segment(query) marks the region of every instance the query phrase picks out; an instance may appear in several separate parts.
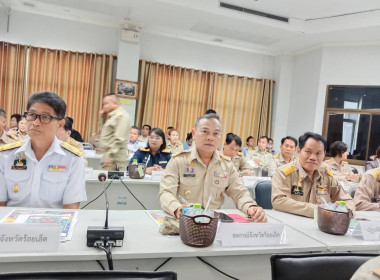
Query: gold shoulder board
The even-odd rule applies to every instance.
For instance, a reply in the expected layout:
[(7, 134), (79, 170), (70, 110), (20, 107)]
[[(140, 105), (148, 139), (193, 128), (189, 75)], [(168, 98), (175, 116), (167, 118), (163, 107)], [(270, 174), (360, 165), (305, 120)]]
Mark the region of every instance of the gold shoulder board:
[(17, 142), (6, 144), (2, 146), (0, 146), (0, 151), (4, 151), (14, 149), (20, 147), (24, 144), (24, 141), (17, 141)]
[(241, 157), (243, 156), (243, 153), (242, 152), (238, 152), (237, 155)]
[(326, 162), (330, 162), (328, 163), (332, 162), (332, 159), (331, 158), (327, 160), (324, 161)]
[(137, 141), (144, 142), (144, 140), (140, 138), (139, 137)]
[(327, 174), (331, 177), (333, 177), (333, 175), (330, 169), (326, 166), (326, 170)]
[(282, 168), (281, 171), (287, 176), (292, 173), (292, 172), (296, 170), (296, 166), (293, 164), (289, 165), (288, 165)]
[(17, 141), (18, 139), (19, 141), (18, 137), (11, 133), (8, 133), (8, 136)]
[(164, 149), (160, 152), (166, 153), (170, 153), (170, 150), (168, 149)]
[(348, 162), (346, 161), (342, 161), (343, 164), (348, 164)]
[(66, 142), (61, 142), (61, 146), (65, 149), (78, 156), (81, 156), (83, 153), (84, 152)]
[(189, 149), (188, 150), (184, 150), (177, 152), (174, 154), (172, 154), (172, 157), (175, 157), (183, 153), (188, 153), (192, 151)]
[(149, 152), (150, 149), (148, 148), (140, 148), (140, 151)]
[(226, 160), (227, 161), (231, 161), (231, 158), (225, 155), (220, 153), (220, 157)]
[(72, 138), (70, 138), (70, 140), (69, 144), (75, 147), (77, 147), (79, 144), (79, 142)]
[(371, 177), (372, 175), (374, 179), (376, 179), (380, 177), (380, 169), (376, 170), (375, 170), (371, 172), (370, 171)]
[(275, 154), (273, 157), (274, 159), (278, 159), (279, 158), (279, 154)]

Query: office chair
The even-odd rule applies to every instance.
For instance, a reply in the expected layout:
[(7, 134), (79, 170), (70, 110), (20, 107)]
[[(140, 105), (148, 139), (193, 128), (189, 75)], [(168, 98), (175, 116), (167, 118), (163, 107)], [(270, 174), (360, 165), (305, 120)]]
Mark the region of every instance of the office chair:
[(273, 207), (271, 201), (271, 196), (272, 188), (271, 181), (262, 181), (257, 184), (255, 188), (255, 200), (259, 206), (260, 206), (265, 209), (273, 209)]
[(358, 174), (359, 173), (357, 169), (355, 167), (351, 166), (350, 167), (351, 169), (354, 174)]
[(38, 280), (42, 279), (57, 280), (68, 279), (72, 280), (95, 279), (101, 279), (105, 280), (112, 279), (116, 279), (120, 280), (125, 279), (164, 280), (177, 280), (177, 274), (171, 271), (155, 272), (131, 271), (65, 271), (63, 272), (32, 272), (10, 273), (0, 273), (0, 279), (15, 280), (31, 280), (29, 279)]
[(261, 171), (261, 176), (264, 177), (268, 177), (268, 168), (264, 168), (264, 166)]
[(345, 280), (350, 279), (359, 267), (364, 263), (370, 259), (379, 256), (376, 254), (365, 254), (343, 253), (339, 253), (335, 254), (314, 254), (300, 255), (296, 254), (292, 255), (272, 255), (271, 260), (272, 280), (322, 280)]

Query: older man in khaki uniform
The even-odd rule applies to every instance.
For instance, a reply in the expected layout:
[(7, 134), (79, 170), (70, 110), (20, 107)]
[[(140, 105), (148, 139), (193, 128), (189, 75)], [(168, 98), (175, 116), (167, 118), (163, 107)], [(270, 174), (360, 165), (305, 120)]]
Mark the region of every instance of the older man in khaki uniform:
[(299, 158), (294, 156), (298, 142), (295, 138), (290, 136), (285, 136), (287, 137), (282, 138), (280, 148), (280, 153), (277, 154), (273, 156), (274, 161), (277, 168), (284, 165), (296, 160)]
[(281, 167), (276, 170), (272, 179), (272, 204), (274, 209), (281, 211), (309, 217), (313, 217), (318, 205), (324, 202), (334, 202), (343, 200), (347, 202), (347, 208), (354, 211), (355, 207), (352, 199), (345, 191), (334, 177), (328, 167), (322, 164), (326, 149), (326, 139), (322, 136), (311, 132), (307, 132), (299, 138), (299, 144), (298, 151), (299, 159)]
[(256, 204), (250, 196), (248, 189), (243, 186), (230, 158), (220, 154), (217, 150), (220, 144), (220, 140), (222, 131), (222, 126), (219, 117), (214, 114), (207, 114), (198, 118), (192, 131), (196, 144), (192, 149), (184, 151), (172, 157), (167, 166), (164, 175), (161, 180), (160, 187), (160, 191), (158, 196), (162, 209), (169, 213), (178, 217), (180, 209), (185, 206), (179, 201), (179, 195), (183, 197), (190, 203), (201, 203), (204, 207), (211, 196), (209, 209), (218, 209), (223, 205), (225, 193), (231, 197), (237, 207), (242, 211), (249, 214), (255, 222), (266, 222), (266, 218), (264, 210)]
[(276, 166), (275, 165), (272, 154), (266, 150), (268, 143), (268, 138), (265, 136), (261, 136), (263, 137), (260, 137), (258, 142), (258, 146), (253, 149), (248, 151), (246, 156), (246, 160), (252, 160), (260, 167), (267, 168), (268, 170), (268, 176), (272, 176)]
[(2, 109), (0, 107), (0, 146), (18, 141), (18, 138), (13, 134), (12, 133), (8, 134), (4, 129), (6, 126), (6, 112)]
[[(372, 211), (380, 211), (380, 168), (369, 170), (364, 174), (355, 194), (354, 199), (357, 210)], [(373, 198), (374, 202), (371, 202)]]
[(103, 168), (110, 170), (125, 170), (127, 165), (128, 152), (127, 149), (127, 142), (129, 138), (130, 124), (130, 119), (128, 114), (121, 106), (116, 95), (117, 94), (107, 94), (103, 99), (103, 107), (100, 113), (100, 124), (101, 128), (100, 145), (103, 152)]

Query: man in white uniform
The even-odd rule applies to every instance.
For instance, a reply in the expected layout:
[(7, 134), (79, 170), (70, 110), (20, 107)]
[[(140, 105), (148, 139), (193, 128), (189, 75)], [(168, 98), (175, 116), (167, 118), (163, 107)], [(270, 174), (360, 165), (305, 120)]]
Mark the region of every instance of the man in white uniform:
[(5, 145), (0, 148), (0, 206), (34, 207), (43, 208), (79, 208), (80, 202), (86, 201), (85, 180), (85, 167), (84, 160), (79, 150), (67, 143), (59, 141), (56, 137), (57, 130), (65, 125), (64, 117), (66, 110), (66, 103), (55, 93), (45, 91), (32, 94), (28, 100), (26, 116), (28, 131), (30, 138), (26, 140)]

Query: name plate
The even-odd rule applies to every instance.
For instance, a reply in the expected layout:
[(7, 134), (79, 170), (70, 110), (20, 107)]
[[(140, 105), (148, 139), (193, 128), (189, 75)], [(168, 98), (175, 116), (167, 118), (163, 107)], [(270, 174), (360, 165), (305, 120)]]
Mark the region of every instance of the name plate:
[(359, 222), (354, 230), (353, 235), (356, 236), (362, 236), (364, 240), (371, 241), (376, 241), (380, 240), (380, 221), (359, 221)]
[(244, 223), (220, 223), (218, 230), (218, 238), (222, 245), (223, 246), (261, 246), (274, 245), (287, 244), (286, 232), (284, 229), (284, 224)]
[(0, 252), (19, 253), (54, 252), (58, 251), (60, 242), (61, 224), (12, 224), (0, 223)]
[(247, 187), (251, 186), (255, 186), (257, 183), (261, 181), (261, 178), (256, 176), (242, 176), (242, 181), (243, 185)]
[(154, 171), (153, 169), (151, 177), (152, 182), (153, 181), (161, 181), (162, 176), (163, 176), (165, 171)]

